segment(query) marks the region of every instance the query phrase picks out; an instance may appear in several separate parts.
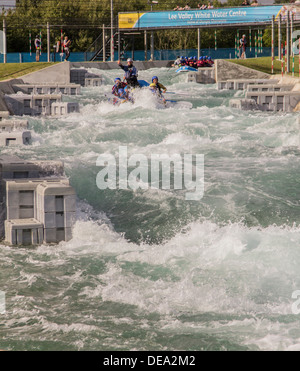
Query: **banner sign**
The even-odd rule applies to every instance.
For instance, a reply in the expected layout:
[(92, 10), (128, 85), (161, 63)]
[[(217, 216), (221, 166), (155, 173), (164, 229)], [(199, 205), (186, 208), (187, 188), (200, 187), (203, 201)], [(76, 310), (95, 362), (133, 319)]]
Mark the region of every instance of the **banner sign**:
[(266, 23), (272, 21), (272, 15), (276, 18), (282, 9), (282, 5), (278, 6), (263, 6), (249, 7), (227, 8), (217, 8), (202, 10), (172, 11), (124, 13), (119, 13), (119, 29), (134, 29), (163, 28), (192, 27), (196, 27), (213, 25), (217, 26), (239, 24), (245, 24)]

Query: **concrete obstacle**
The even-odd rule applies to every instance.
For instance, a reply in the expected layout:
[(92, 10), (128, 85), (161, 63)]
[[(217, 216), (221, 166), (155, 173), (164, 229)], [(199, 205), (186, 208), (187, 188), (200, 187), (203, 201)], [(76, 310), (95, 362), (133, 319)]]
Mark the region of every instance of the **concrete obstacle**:
[(103, 83), (103, 79), (100, 77), (95, 77), (97, 76), (92, 77), (86, 76), (85, 79), (85, 87), (97, 87), (102, 85)]
[(277, 84), (279, 81), (276, 79), (240, 79), (238, 80), (234, 80), (218, 81), (217, 86), (219, 91), (220, 90), (245, 90), (250, 85), (254, 85), (273, 84)]
[(62, 241), (69, 241), (72, 237), (72, 228), (75, 222), (76, 210), (76, 195), (74, 189), (69, 185), (69, 181), (63, 174), (63, 164), (58, 161), (33, 161), (35, 162), (24, 161), (14, 156), (2, 156), (0, 158), (0, 200), (4, 200), (0, 203), (0, 238), (5, 240), (8, 244), (19, 245), (49, 243), (56, 243)]
[(251, 84), (247, 86), (247, 92), (266, 92), (275, 91), (273, 92), (280, 91), (289, 91), (293, 90), (294, 85), (278, 84), (261, 84), (257, 85), (255, 84)]
[(11, 132), (0, 132), (0, 147), (6, 146), (21, 145), (27, 145), (31, 144), (31, 132), (29, 131), (13, 131)]
[(56, 94), (34, 95), (19, 93), (17, 94), (5, 95), (5, 100), (9, 109), (11, 114), (20, 116), (24, 115), (33, 116), (48, 115), (46, 116), (53, 115), (57, 116), (59, 115), (63, 115), (74, 112), (79, 112), (79, 102), (62, 102), (62, 94)]
[(78, 84), (84, 87), (92, 87), (99, 86), (103, 84), (103, 80), (102, 76), (90, 73), (85, 69), (81, 68), (75, 68), (70, 70), (70, 79), (71, 83), (72, 83)]
[(193, 82), (205, 84), (212, 84), (216, 83), (215, 72), (215, 68), (213, 67), (201, 67), (203, 68), (199, 68), (197, 72), (188, 72), (188, 82)]
[(60, 95), (49, 94), (45, 95), (32, 95), (19, 93), (17, 94), (5, 95), (4, 99), (5, 99), (7, 105), (12, 115), (16, 115), (20, 116), (25, 115), (31, 116), (46, 115), (51, 115), (51, 104), (62, 101), (62, 96)]
[(241, 110), (259, 110), (259, 108), (255, 100), (251, 99), (233, 99), (231, 100), (230, 101), (230, 107), (235, 108)]
[(79, 112), (79, 104), (76, 102), (59, 102), (51, 104), (51, 115), (54, 116), (61, 116), (72, 113)]
[(246, 93), (246, 98), (254, 100), (257, 104), (259, 109), (263, 111), (272, 111), (276, 112), (278, 111), (289, 112), (293, 112), (300, 101), (300, 92), (294, 91), (282, 91), (278, 92), (273, 91), (267, 92), (255, 92), (251, 91)]
[(5, 239), (8, 244), (13, 245), (39, 245), (43, 243), (43, 225), (34, 218), (29, 219), (9, 220), (5, 220)]
[(2, 120), (0, 123), (0, 146), (22, 145), (26, 145), (31, 144), (31, 133), (28, 129), (28, 120), (18, 120), (12, 119), (10, 120)]
[(27, 130), (28, 128), (28, 122), (27, 120), (13, 119), (5, 119), (1, 121), (0, 122), (0, 132), (10, 132), (20, 130)]
[(15, 92), (15, 93), (20, 92), (27, 94), (38, 95), (42, 94), (44, 95), (51, 94), (74, 95), (79, 95), (81, 92), (81, 86), (78, 84), (13, 84), (13, 88)]

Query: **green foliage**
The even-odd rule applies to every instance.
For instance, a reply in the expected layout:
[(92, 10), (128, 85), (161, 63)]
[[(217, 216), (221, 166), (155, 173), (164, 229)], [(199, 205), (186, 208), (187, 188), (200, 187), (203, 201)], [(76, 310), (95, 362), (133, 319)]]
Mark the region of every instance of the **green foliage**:
[[(51, 46), (60, 38), (61, 27), (64, 35), (68, 35), (72, 42), (71, 51), (85, 51), (102, 32), (101, 28), (103, 24), (110, 26), (111, 8), (111, 0), (18, 0), (16, 9), (5, 14), (7, 26), (8, 42), (8, 52), (20, 52), (29, 51), (29, 31), (32, 35), (32, 51), (34, 37), (41, 29), (44, 50), (46, 37), (46, 25), (48, 21), (51, 28)], [(197, 31), (193, 29), (162, 30), (155, 32), (155, 48), (160, 49), (186, 49), (197, 48)], [(113, 0), (114, 23), (118, 12), (134, 11), (150, 11), (151, 7), (149, 0)], [(153, 11), (172, 10), (178, 5), (183, 7), (187, 2), (193, 8), (197, 8), (198, 4), (208, 3), (208, 0), (159, 0), (158, 4), (152, 5)], [(217, 46), (223, 48), (234, 47), (236, 29), (224, 28), (217, 30)], [(201, 29), (201, 48), (214, 48), (214, 29)], [(224, 4), (217, 0), (213, 0), (214, 8), (226, 6), (237, 6), (241, 5), (242, 0), (229, 0)], [(142, 32), (141, 35), (135, 37), (135, 49), (144, 49), (144, 37)], [(264, 38), (265, 43), (269, 46), (269, 33), (265, 33)], [(128, 48), (130, 51), (131, 36), (125, 41), (129, 44)], [(3, 13), (0, 18), (3, 19)]]

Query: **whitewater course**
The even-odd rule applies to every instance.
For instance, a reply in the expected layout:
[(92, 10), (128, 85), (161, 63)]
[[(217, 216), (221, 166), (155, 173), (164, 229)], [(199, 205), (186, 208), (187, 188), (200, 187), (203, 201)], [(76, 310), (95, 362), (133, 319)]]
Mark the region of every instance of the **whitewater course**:
[[(59, 116), (21, 116), (16, 118), (28, 120), (28, 128), (31, 132), (31, 145), (1, 146), (1, 155), (16, 156), (25, 161), (63, 161), (65, 174), (76, 193), (76, 219), (70, 240), (53, 245), (44, 243), (34, 247), (15, 246), (2, 242), (0, 249), (0, 290), (5, 293), (6, 310), (1, 313), (0, 349), (7, 350), (293, 350), (300, 350), (299, 302), (300, 278), (300, 242), (299, 113), (240, 109), (229, 104), (245, 97), (245, 90), (219, 89), (217, 83), (203, 84), (187, 81), (188, 75), (167, 67), (140, 70), (139, 78), (150, 82), (154, 74), (168, 89), (167, 99), (191, 103), (167, 108), (157, 106), (154, 96), (146, 90), (136, 95), (135, 104), (112, 105), (108, 102), (114, 78), (124, 76), (121, 69), (100, 70), (86, 67), (88, 72), (102, 77), (102, 86), (82, 87), (80, 94), (68, 98), (79, 105), (79, 111)], [(149, 158), (154, 154), (198, 154), (204, 156), (204, 188), (202, 198), (188, 200), (186, 189), (138, 188), (100, 190), (96, 182), (101, 169), (96, 162), (101, 154), (116, 157), (125, 146), (129, 157), (136, 154)]]

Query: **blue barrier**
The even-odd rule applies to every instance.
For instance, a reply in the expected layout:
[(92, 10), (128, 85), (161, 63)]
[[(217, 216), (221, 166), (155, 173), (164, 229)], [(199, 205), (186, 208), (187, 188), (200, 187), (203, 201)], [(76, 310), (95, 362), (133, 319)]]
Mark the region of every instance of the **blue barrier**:
[[(179, 56), (190, 57), (197, 56), (198, 52), (197, 49), (186, 49), (182, 50), (155, 50), (154, 55), (155, 60), (175, 60)], [(211, 48), (207, 49), (201, 49), (201, 56), (209, 56), (213, 59), (235, 59), (235, 48), (220, 48), (216, 50)], [(29, 54), (31, 53), (7, 53), (7, 63), (20, 63), (35, 62), (35, 53)], [(71, 52), (69, 59), (70, 62), (80, 62), (89, 61), (93, 55), (93, 53), (76, 52)], [(133, 56), (136, 61), (145, 61), (145, 52), (142, 50), (138, 50), (133, 53), (130, 51), (125, 52), (122, 58), (124, 60)], [(64, 61), (64, 55), (60, 55), (60, 53), (50, 53), (50, 61)], [(262, 57), (271, 56), (271, 47), (264, 47), (257, 57)], [(255, 49), (253, 46), (250, 53), (250, 48), (247, 48), (246, 54), (247, 58), (255, 58)], [(40, 62), (47, 62), (47, 53), (42, 53), (40, 57)], [(275, 56), (279, 55), (277, 46), (274, 50)], [(0, 54), (0, 63), (3, 63), (3, 54)], [(114, 60), (118, 60), (118, 53), (115, 52)], [(148, 61), (151, 57), (150, 51), (147, 52)]]

